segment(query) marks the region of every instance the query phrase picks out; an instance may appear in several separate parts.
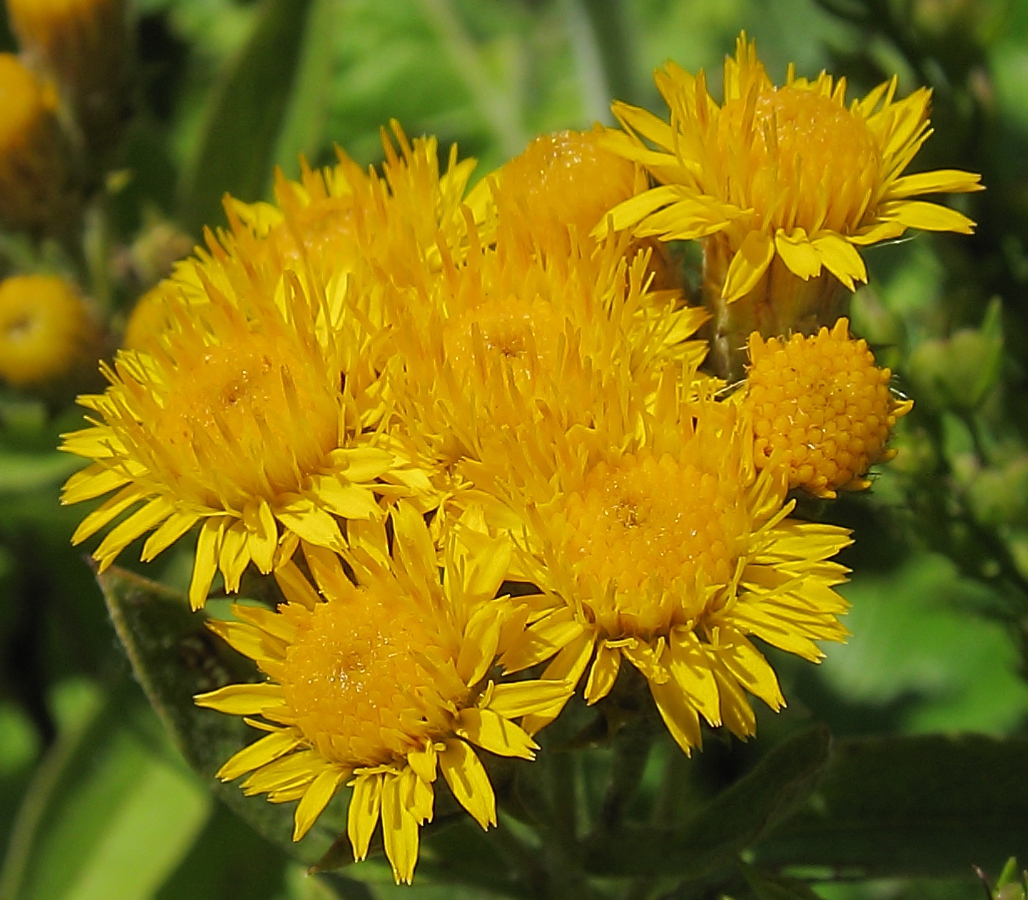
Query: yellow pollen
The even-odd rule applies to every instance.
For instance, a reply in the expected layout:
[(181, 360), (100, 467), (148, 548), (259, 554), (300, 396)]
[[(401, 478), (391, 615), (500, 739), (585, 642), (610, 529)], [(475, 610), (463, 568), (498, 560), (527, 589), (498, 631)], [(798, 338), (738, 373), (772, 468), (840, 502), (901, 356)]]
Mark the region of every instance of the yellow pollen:
[[(531, 378), (537, 368), (552, 369), (556, 364), (559, 339), (565, 328), (565, 322), (549, 302), (537, 298), (527, 304), (512, 296), (506, 300), (491, 299), (464, 314), (448, 325), (444, 334), (444, 346), (448, 362), (456, 372), (471, 374), (480, 365), (489, 366), (495, 359), (504, 359), (516, 375)], [(481, 348), (485, 351), (486, 359), (478, 359), (476, 332), (481, 335)]]
[[(744, 152), (749, 152), (747, 196), (740, 198), (744, 206), (752, 206), (769, 225), (790, 230), (798, 226), (812, 233), (825, 228), (847, 235), (861, 226), (876, 187), (881, 183), (881, 159), (877, 143), (864, 118), (822, 94), (798, 87), (788, 86), (758, 95), (753, 110), (753, 139)], [(739, 122), (746, 113), (746, 97), (725, 104), (721, 141), (738, 148), (740, 139)]]
[(765, 467), (774, 456), (789, 467), (790, 488), (800, 487), (817, 496), (833, 497), (837, 488), (855, 489), (869, 486), (862, 478), (873, 463), (887, 457), (885, 445), (895, 420), (909, 411), (911, 404), (895, 400), (890, 391), (891, 371), (877, 367), (865, 341), (849, 338), (847, 319), (841, 319), (830, 333), (825, 327), (813, 338), (795, 334), (787, 341), (774, 337), (764, 342), (755, 333), (750, 340), (751, 365), (745, 402), (753, 414), (756, 466)]
[(338, 405), (328, 386), (320, 382), (309, 369), (291, 360), (288, 351), (267, 338), (249, 334), (224, 344), (208, 347), (192, 365), (181, 365), (154, 429), (156, 442), (183, 472), (203, 478), (213, 458), (230, 456), (234, 462), (229, 476), (240, 489), (259, 495), (300, 489), (298, 472), (313, 472), (327, 453), (337, 445)]
[(279, 677), (288, 709), (295, 715), (296, 725), (323, 757), (334, 762), (358, 766), (384, 764), (447, 732), (452, 726), (452, 712), (466, 697), (466, 691), (453, 670), (451, 649), (446, 647), (438, 632), (398, 598), (358, 589), (316, 606), (287, 649)]
[(614, 464), (599, 463), (587, 473), (581, 491), (569, 494), (565, 510), (568, 530), (564, 551), (579, 573), (595, 581), (600, 592), (587, 592), (601, 597), (611, 582), (616, 582), (616, 613), (596, 606), (592, 611), (611, 635), (657, 631), (700, 611), (668, 608), (653, 597), (646, 587), (655, 578), (666, 592), (677, 579), (688, 588), (693, 598), (708, 587), (730, 583), (747, 525), (740, 489), (712, 472), (704, 471), (692, 463), (681, 463), (669, 455), (636, 457), (628, 454)]

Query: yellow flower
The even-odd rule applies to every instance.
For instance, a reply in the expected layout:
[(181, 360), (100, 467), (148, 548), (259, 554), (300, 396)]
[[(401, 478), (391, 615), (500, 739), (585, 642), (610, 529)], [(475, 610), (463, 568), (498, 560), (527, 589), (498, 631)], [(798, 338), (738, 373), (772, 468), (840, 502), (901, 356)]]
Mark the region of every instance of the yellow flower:
[(129, 52), (126, 0), (7, 0), (6, 4), (11, 25), (24, 53), (33, 65), (54, 81), (73, 112), (89, 154), (101, 152), (111, 145), (124, 120)]
[(122, 341), (122, 348), (129, 350), (141, 350), (148, 349), (155, 345), (163, 331), (170, 327), (172, 323), (167, 310), (165, 295), (166, 287), (162, 284), (149, 290), (138, 299), (129, 316)]
[(52, 89), (41, 81), (12, 54), (0, 53), (0, 148), (0, 228), (24, 229), (40, 229), (55, 222), (66, 205), (63, 194), (67, 191), (68, 163), (57, 117), (57, 99)]
[(28, 389), (54, 385), (71, 374), (95, 367), (100, 351), (100, 333), (98, 324), (76, 289), (63, 278), (43, 275), (27, 275), (8, 278), (0, 282), (0, 377), (15, 387)]
[[(557, 255), (566, 253), (578, 236), (589, 234), (602, 222), (610, 209), (645, 189), (648, 178), (641, 167), (617, 155), (605, 146), (604, 129), (597, 125), (592, 131), (562, 131), (538, 136), (519, 154), (479, 183), (469, 194), (466, 202), (474, 211), (484, 241), (488, 243), (506, 239), (498, 236), (507, 233), (530, 235), (539, 253)], [(648, 238), (625, 244), (625, 256), (633, 259), (639, 250), (650, 250), (650, 269), (654, 275), (653, 288), (680, 289), (680, 281), (667, 253), (658, 241)]]
[[(152, 352), (122, 351), (105, 373), (111, 384), (104, 394), (81, 397), (79, 402), (98, 416), (91, 427), (65, 436), (63, 449), (94, 461), (65, 484), (63, 503), (73, 503), (117, 493), (84, 519), (72, 540), (80, 542), (137, 505), (143, 504), (111, 530), (94, 553), (102, 571), (131, 541), (156, 528), (142, 550), (144, 561), (153, 558), (195, 525), (201, 524), (189, 597), (194, 607), (202, 606), (218, 569), (224, 574), (226, 591), (237, 591), (242, 572), (252, 560), (263, 574), (290, 556), (298, 540), (339, 550), (344, 544), (337, 520), (380, 517), (376, 494), (416, 493), (427, 480), (394, 452), (381, 430), (384, 408), (369, 335), (304, 268), (262, 265), (230, 255), (212, 241), (210, 257), (183, 268), (194, 280), (166, 282), (164, 289), (173, 298), (178, 289), (185, 299), (165, 304), (172, 322)], [(205, 303), (186, 302), (198, 283), (203, 288)]]
[(359, 526), (350, 558), (358, 586), (348, 580), (336, 555), (322, 551), (307, 555), (320, 596), (292, 562), (275, 574), (288, 602), (274, 611), (234, 606), (237, 622), (212, 623), (211, 627), (238, 650), (256, 661), (269, 680), (263, 683), (231, 685), (197, 697), (197, 704), (231, 714), (262, 717), (248, 721), (268, 734), (229, 759), (217, 775), (225, 781), (250, 773), (241, 786), (247, 794), (267, 793), (271, 802), (296, 801), (294, 840), (302, 838), (344, 782), (354, 788), (349, 803), (348, 834), (356, 860), (364, 859), (379, 821), (396, 882), (411, 882), (419, 850), (419, 826), (433, 817), (434, 783), (441, 772), (455, 798), (484, 829), (497, 823), (493, 789), (475, 747), (503, 756), (532, 759), (537, 746), (513, 720), (541, 708), (569, 690), (565, 685), (534, 681), (505, 684), (492, 681), (496, 659), (525, 622), (507, 598), (494, 599), (507, 570), (510, 546), (499, 540), (471, 555), (455, 537), (445, 545), (440, 579), (439, 555), (420, 514), (402, 501), (393, 512), (392, 556), (384, 526)]
[(492, 247), (473, 242), (459, 263), (447, 256), (437, 277), (426, 274), (419, 288), (396, 289), (386, 293), (387, 318), (396, 325), (392, 335), (397, 351), (389, 381), (405, 426), (426, 448), (423, 453), (447, 466), (465, 459), (487, 460), (503, 456), (505, 444), (544, 423), (548, 427), (592, 426), (596, 394), (613, 373), (623, 373), (619, 382), (644, 399), (652, 394), (665, 367), (697, 366), (705, 353), (705, 342), (687, 340), (707, 317), (703, 310), (681, 307), (674, 292), (649, 292), (648, 254), (639, 253), (628, 263), (625, 238), (614, 235), (598, 242), (585, 233), (566, 235), (562, 253), (541, 253), (531, 236), (500, 230)]
[(303, 164), (300, 182), (288, 181), (279, 171), (275, 187), (276, 204), (245, 204), (230, 199), (227, 204), (229, 216), (280, 247), (287, 257), (302, 258), (316, 271), (342, 274), (361, 264), (389, 265), (391, 278), (403, 280), (404, 268), (427, 257), (438, 262), (437, 240), (454, 251), (465, 243), (468, 225), (461, 208), (467, 184), (477, 162), (471, 158), (458, 162), (456, 145), (451, 147), (446, 172), (440, 172), (438, 140), (431, 136), (410, 141), (395, 120), (391, 124), (395, 145), (385, 130), (381, 133), (385, 157), (380, 173), (372, 169), (366, 172), (339, 149), (336, 166), (315, 171)]
[[(755, 718), (747, 694), (755, 695), (776, 710), (785, 705), (777, 678), (751, 637), (816, 663), (823, 655), (815, 641), (841, 641), (847, 633), (837, 618), (848, 606), (832, 587), (844, 580), (845, 568), (829, 559), (850, 541), (844, 529), (792, 520), (781, 469), (753, 470), (751, 432), (731, 404), (673, 400), (674, 389), (665, 391), (652, 417), (611, 411), (602, 430), (567, 435), (548, 434), (536, 445), (525, 440), (509, 449), (509, 473), (489, 488), (503, 503), (485, 510), (493, 530), (509, 531), (518, 548), (513, 575), (539, 587), (541, 594), (523, 599), (532, 612), (527, 635), (500, 660), (509, 672), (550, 661), (542, 677), (577, 683), (585, 674), (584, 699), (593, 704), (609, 694), (624, 661), (640, 671), (672, 736), (686, 752), (701, 742), (700, 718), (745, 737), (755, 732)], [(558, 704), (523, 722), (528, 731), (544, 725), (561, 711)]]
[(872, 464), (891, 459), (896, 452), (884, 450), (892, 426), (913, 407), (912, 401), (896, 399), (889, 390), (891, 370), (877, 368), (865, 341), (850, 338), (847, 319), (840, 319), (830, 332), (825, 327), (813, 338), (797, 334), (786, 340), (772, 337), (765, 342), (754, 332), (749, 341), (750, 366), (742, 403), (748, 408), (754, 424), (756, 466), (787, 465), (790, 488), (802, 488), (817, 497), (834, 498), (838, 489), (861, 490), (871, 486), (865, 476)]
[(610, 146), (628, 158), (643, 163), (660, 185), (618, 205), (612, 212), (614, 226), (667, 240), (705, 239), (705, 289), (713, 306), (747, 299), (747, 308), (733, 313), (743, 321), (728, 327), (736, 337), (743, 324), (738, 351), (752, 329), (768, 336), (835, 322), (834, 295), (840, 283), (851, 290), (868, 276), (858, 248), (901, 236), (908, 228), (969, 233), (974, 223), (958, 211), (913, 198), (925, 194), (979, 190), (979, 175), (950, 169), (902, 175), (930, 133), (928, 114), (930, 91), (921, 88), (903, 100), (895, 100), (896, 78), (847, 105), (845, 81), (823, 73), (812, 81), (796, 76), (791, 66), (784, 86), (775, 88), (743, 33), (724, 68), (724, 104), (718, 105), (708, 92), (703, 71), (696, 77), (672, 63), (656, 73), (656, 83), (670, 110), (670, 123), (622, 102), (613, 106), (625, 133), (611, 133)]

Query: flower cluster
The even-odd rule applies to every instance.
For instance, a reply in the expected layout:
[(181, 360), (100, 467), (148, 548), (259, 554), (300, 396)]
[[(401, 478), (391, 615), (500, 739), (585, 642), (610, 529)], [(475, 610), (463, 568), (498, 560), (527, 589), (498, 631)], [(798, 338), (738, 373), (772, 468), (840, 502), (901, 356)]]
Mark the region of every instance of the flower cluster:
[[(971, 223), (959, 213), (908, 199), (916, 193), (974, 188), (965, 173), (899, 175), (927, 134), (926, 92), (895, 102), (893, 83), (847, 108), (844, 82), (795, 78), (776, 90), (743, 37), (726, 68), (726, 103), (718, 108), (698, 78), (672, 66), (657, 75), (672, 121), (618, 104), (624, 129), (546, 135), (469, 190), (473, 164), (453, 153), (441, 168), (435, 139), (384, 133), (385, 163), (365, 172), (342, 153), (336, 166), (276, 182), (274, 203), (225, 202), (229, 223), (148, 296), (127, 348), (105, 370), (107, 390), (79, 401), (93, 414), (89, 427), (66, 436), (64, 448), (92, 463), (65, 484), (65, 503), (107, 498), (84, 518), (75, 541), (109, 528), (94, 554), (102, 570), (139, 537), (145, 561), (196, 531), (190, 601), (201, 608), (217, 584), (234, 594), (250, 566), (276, 582), (282, 601), (275, 609), (241, 602), (210, 627), (258, 666), (263, 681), (227, 685), (196, 698), (197, 704), (246, 719), (264, 736), (229, 759), (218, 774), (276, 802), (296, 801), (295, 838), (300, 839), (344, 784), (350, 786), (348, 832), (355, 858), (364, 858), (378, 825), (397, 881), (410, 881), (440, 774), (457, 802), (484, 828), (498, 821), (488, 757), (534, 757), (537, 736), (579, 693), (587, 705), (610, 703), (617, 680), (642, 693), (685, 753), (702, 744), (704, 722), (745, 738), (755, 733), (754, 696), (776, 711), (786, 703), (763, 645), (818, 662), (823, 641), (843, 641), (840, 550), (851, 541), (846, 530), (794, 517), (798, 490), (820, 497), (868, 485), (868, 467), (887, 458), (888, 430), (911, 405), (892, 396), (889, 377), (840, 318), (816, 335), (791, 283), (833, 279), (831, 291), (867, 277), (856, 248), (916, 227), (966, 231)], [(730, 391), (717, 357), (725, 306), (755, 295), (762, 317), (749, 338), (748, 379)], [(705, 240), (708, 306), (692, 304), (667, 240)]]

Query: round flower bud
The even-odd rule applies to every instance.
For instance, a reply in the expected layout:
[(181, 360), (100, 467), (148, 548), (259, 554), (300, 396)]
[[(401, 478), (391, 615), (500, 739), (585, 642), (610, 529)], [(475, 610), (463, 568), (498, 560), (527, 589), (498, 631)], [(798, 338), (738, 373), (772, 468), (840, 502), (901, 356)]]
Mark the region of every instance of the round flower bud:
[(120, 131), (124, 116), (129, 54), (129, 35), (127, 25), (127, 6), (125, 0), (6, 0), (9, 22), (29, 63), (55, 82), (64, 100), (73, 112), (88, 160), (92, 165), (110, 148)]
[(38, 230), (55, 221), (63, 204), (62, 197), (66, 189), (68, 167), (64, 144), (56, 115), (58, 100), (53, 90), (28, 69), (12, 54), (0, 53), (0, 140), (0, 228)]
[(0, 378), (16, 388), (34, 390), (54, 387), (97, 360), (100, 350), (100, 334), (98, 326), (82, 298), (71, 284), (58, 276), (25, 275), (7, 278), (0, 283)]
[(789, 340), (773, 337), (765, 341), (755, 332), (749, 339), (750, 365), (743, 402), (752, 416), (755, 439), (755, 462), (759, 469), (775, 463), (787, 466), (790, 488), (801, 488), (817, 497), (834, 498), (837, 490), (861, 490), (871, 486), (865, 476), (872, 464), (890, 459), (896, 452), (884, 449), (892, 426), (913, 407), (912, 400), (898, 400), (889, 389), (891, 370), (877, 367), (865, 341), (850, 338), (847, 319), (842, 318), (831, 331), (823, 327), (816, 336), (793, 335)]

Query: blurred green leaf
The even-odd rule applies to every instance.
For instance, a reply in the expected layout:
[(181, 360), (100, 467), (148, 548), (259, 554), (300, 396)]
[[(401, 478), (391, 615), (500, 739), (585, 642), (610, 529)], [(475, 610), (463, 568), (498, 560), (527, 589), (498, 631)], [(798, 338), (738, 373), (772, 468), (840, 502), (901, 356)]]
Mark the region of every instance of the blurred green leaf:
[(47, 756), (23, 802), (0, 880), (0, 899), (17, 900), (147, 900), (190, 845), (209, 815), (209, 795), (184, 768), (173, 760), (148, 722), (149, 710), (135, 692), (121, 691), (106, 699), (78, 732), (66, 732)]
[(758, 872), (749, 867), (745, 867), (744, 872), (747, 884), (756, 900), (818, 900), (818, 894), (805, 882), (795, 879), (769, 875), (765, 873)]
[(266, 186), (283, 123), (287, 117), (298, 65), (304, 57), (304, 35), (312, 0), (266, 0), (251, 37), (217, 89), (210, 105), (197, 156), (190, 164), (180, 202), (180, 218), (188, 228), (197, 230), (205, 224), (221, 221), (221, 199), (226, 192), (246, 201), (258, 200)]
[(753, 850), (754, 863), (762, 866), (793, 867), (821, 867), (853, 877), (967, 875), (975, 864), (987, 870), (999, 870), (1012, 852), (1028, 843), (1028, 739), (994, 739), (975, 735), (954, 738), (939, 736), (889, 737), (836, 741), (827, 774), (806, 808), (783, 824)]
[(916, 396), (940, 408), (952, 407), (965, 410), (974, 410), (996, 384), (1000, 376), (1003, 356), (1002, 307), (998, 297), (990, 301), (981, 329), (961, 329), (947, 339), (925, 341), (914, 350), (908, 364), (909, 375), (916, 388)]
[(901, 720), (904, 730), (925, 732), (943, 729), (1010, 730), (1028, 713), (1028, 687), (1017, 675), (1017, 653), (1004, 626), (972, 612), (999, 602), (983, 584), (959, 577), (956, 567), (946, 556), (926, 554), (913, 557), (903, 566), (886, 574), (858, 573), (842, 591), (853, 605), (845, 621), (852, 634), (846, 645), (833, 647), (817, 672), (844, 700), (879, 707), (909, 699)]
[(62, 481), (83, 465), (81, 460), (66, 453), (57, 452), (37, 454), (9, 452), (0, 449), (0, 494), (27, 493)]
[(336, 31), (344, 4), (343, 0), (313, 0), (307, 17), (302, 47), (291, 96), (273, 154), (273, 162), (282, 167), (288, 177), (295, 177), (299, 171), (298, 158), (302, 155), (311, 160), (325, 143), (328, 116), (334, 83), (334, 68), (337, 38)]
[(263, 796), (246, 797), (236, 784), (222, 784), (213, 775), (228, 758), (260, 736), (240, 718), (197, 707), (192, 696), (232, 683), (258, 680), (258, 674), (251, 662), (232, 650), (205, 627), (206, 612), (191, 612), (185, 596), (114, 566), (98, 577), (114, 626), (130, 658), (135, 675), (185, 758), (226, 804), (265, 838), (308, 865), (318, 860), (345, 826), (343, 820), (330, 814), (341, 802), (330, 807), (301, 842), (292, 842), (294, 803), (272, 804)]
[(671, 828), (627, 826), (612, 837), (604, 835), (586, 845), (586, 866), (592, 872), (603, 875), (630, 876), (672, 875), (682, 877), (699, 877), (732, 860), (763, 833), (771, 822), (805, 798), (828, 759), (829, 733), (825, 727), (816, 727), (790, 737), (770, 751), (752, 771), (714, 799), (683, 825)]

